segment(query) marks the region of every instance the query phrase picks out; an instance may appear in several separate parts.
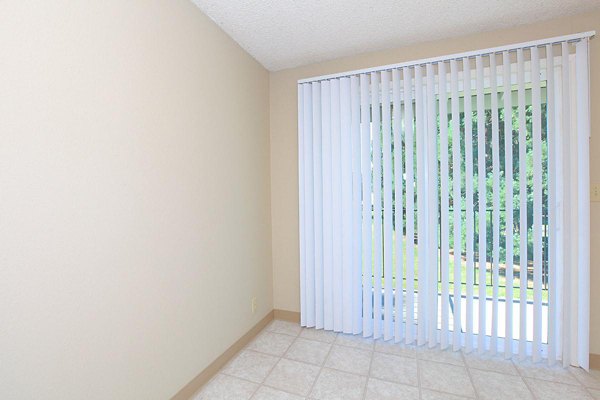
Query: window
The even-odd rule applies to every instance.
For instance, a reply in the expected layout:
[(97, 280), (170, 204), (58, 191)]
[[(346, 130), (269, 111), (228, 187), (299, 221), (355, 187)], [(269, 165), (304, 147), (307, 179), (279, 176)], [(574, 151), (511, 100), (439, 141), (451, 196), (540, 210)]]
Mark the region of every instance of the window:
[[(303, 82), (299, 84), (301, 311), (303, 325), (392, 340), (505, 353), (586, 366), (589, 299), (589, 154), (589, 110), (586, 35), (489, 50)], [(568, 353), (574, 342), (577, 354)], [(576, 322), (576, 332), (569, 327)]]

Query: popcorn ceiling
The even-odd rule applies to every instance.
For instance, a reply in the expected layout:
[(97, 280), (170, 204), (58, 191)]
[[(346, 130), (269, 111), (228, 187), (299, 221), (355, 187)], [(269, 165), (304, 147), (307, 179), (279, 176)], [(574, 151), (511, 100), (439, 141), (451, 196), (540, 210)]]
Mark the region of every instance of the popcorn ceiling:
[(564, 16), (577, 14), (600, 7), (600, 0), (412, 0), (236, 0), (192, 0), (196, 5), (267, 69), (274, 71), (372, 51), (398, 47), (423, 42), (522, 25)]

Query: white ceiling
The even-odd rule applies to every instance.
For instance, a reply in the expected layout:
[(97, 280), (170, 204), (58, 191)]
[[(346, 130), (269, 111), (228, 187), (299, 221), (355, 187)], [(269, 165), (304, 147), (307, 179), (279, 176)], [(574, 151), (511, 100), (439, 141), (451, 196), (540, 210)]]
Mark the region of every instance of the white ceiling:
[(421, 42), (520, 25), (583, 12), (600, 7), (600, 0), (368, 0), (191, 0), (246, 50), (269, 70), (274, 71), (365, 52), (397, 47)]

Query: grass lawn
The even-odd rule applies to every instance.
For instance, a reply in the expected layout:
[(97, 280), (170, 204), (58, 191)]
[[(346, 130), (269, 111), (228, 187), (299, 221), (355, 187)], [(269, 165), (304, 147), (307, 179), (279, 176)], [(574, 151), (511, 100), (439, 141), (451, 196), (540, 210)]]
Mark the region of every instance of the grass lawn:
[[(502, 299), (506, 297), (506, 280), (502, 272), (505, 268), (505, 264), (499, 264), (498, 298)], [(487, 296), (491, 298), (493, 295), (493, 286), (491, 282), (492, 270), (492, 265), (488, 262), (486, 268), (486, 290)], [(461, 261), (460, 266), (461, 270), (462, 294), (466, 296), (466, 283), (467, 267), (466, 262), (461, 256)], [(406, 250), (406, 237), (403, 237), (402, 249), (404, 254), (403, 261), (403, 289), (407, 289), (406, 272), (407, 267)], [(514, 300), (520, 300), (520, 279), (516, 273), (512, 283), (513, 287), (513, 296)], [(418, 274), (418, 246), (414, 243), (414, 274), (415, 278), (414, 287), (416, 291), (418, 284), (417, 280)], [(477, 296), (479, 289), (479, 264), (475, 261), (474, 270), (474, 280), (475, 284), (473, 290), (474, 295)], [(453, 253), (447, 254), (449, 269), (449, 280), (453, 282), (455, 264)], [(395, 244), (392, 250), (393, 268), (393, 284), (395, 288), (398, 277), (396, 269), (396, 256), (394, 248)], [(528, 287), (527, 292), (527, 301), (533, 301), (533, 289)], [(548, 297), (548, 290), (542, 290), (542, 301), (547, 303)], [(450, 281), (449, 288), (449, 293), (453, 294), (454, 288), (454, 284)], [(519, 271), (519, 265), (513, 265), (515, 273)], [(438, 282), (438, 290), (441, 293), (441, 282)], [(393, 236), (394, 244), (396, 239), (394, 231)], [(382, 276), (382, 287), (384, 287), (384, 280)], [(373, 255), (373, 272), (375, 264)], [(531, 278), (528, 285), (532, 286)], [(438, 281), (442, 278), (438, 275)]]

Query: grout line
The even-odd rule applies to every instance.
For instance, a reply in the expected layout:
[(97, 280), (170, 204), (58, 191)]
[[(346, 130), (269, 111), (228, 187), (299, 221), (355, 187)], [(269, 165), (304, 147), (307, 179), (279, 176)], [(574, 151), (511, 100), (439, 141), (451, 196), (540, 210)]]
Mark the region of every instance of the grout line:
[(262, 380), (261, 382), (255, 391), (250, 398), (250, 400), (252, 400), (252, 399), (260, 389), (263, 385), (264, 386), (266, 380), (282, 358), (280, 356), (279, 358), (273, 365), (269, 370), (268, 372)]
[[(249, 400), (252, 400), (253, 398), (261, 387), (262, 387), (262, 384), (258, 384), (256, 388), (251, 395), (250, 394)], [(266, 380), (266, 377), (265, 378)], [(263, 380), (264, 382), (264, 379)]]
[(471, 372), (467, 364), (464, 353), (461, 351), (460, 350), (461, 357), (465, 366), (466, 371), (472, 386), (473, 390), (475, 394), (475, 398), (479, 400), (480, 396), (477, 389), (475, 385), (472, 377)]
[(365, 386), (363, 390), (363, 392), (362, 399), (365, 400), (366, 398), (368, 387), (369, 381), (371, 378), (372, 369), (373, 361), (375, 354), (375, 343), (373, 343), (373, 351), (371, 351), (370, 360), (369, 366), (367, 374), (367, 378), (365, 382)]
[[(302, 397), (302, 395), (288, 391), (288, 390), (275, 387), (264, 383), (262, 384), (258, 384), (257, 382), (251, 381), (245, 378), (243, 378), (225, 373), (223, 372), (219, 372), (219, 374), (244, 381), (250, 383), (257, 385), (258, 385), (257, 390), (251, 395), (254, 396), (260, 387), (265, 387), (279, 391), (292, 395)], [(253, 398), (251, 397), (250, 396), (250, 400)]]
[[(299, 363), (309, 366), (320, 367), (320, 365), (309, 363), (308, 362), (284, 357), (287, 353), (287, 349), (282, 356), (279, 356), (255, 350), (249, 350), (251, 351), (266, 355)], [(322, 365), (323, 367), (339, 372), (351, 374), (357, 376), (364, 377), (367, 375), (362, 375), (355, 372), (350, 372), (329, 366), (325, 366), (326, 361), (330, 351), (334, 348), (334, 344), (331, 344), (331, 347)], [(365, 349), (354, 348), (350, 348), (357, 350), (367, 352), (372, 352)], [(378, 379), (393, 383), (397, 383), (399, 382), (391, 381), (387, 380), (378, 378)], [(405, 357), (404, 358), (413, 359), (415, 358)], [(342, 346), (340, 347), (349, 348), (346, 346)], [(395, 356), (398, 357), (403, 357), (401, 356)], [(408, 386), (413, 386), (412, 384)]]
[[(277, 334), (281, 334), (298, 338), (300, 334), (302, 330), (302, 329), (306, 329), (297, 324), (293, 322), (291, 322), (282, 320), (278, 320), (274, 319), (271, 323), (266, 326), (261, 333), (265, 331)], [(301, 329), (295, 334), (291, 334), (274, 330), (269, 329), (273, 324), (278, 321), (285, 324), (292, 324), (295, 326), (299, 327)]]
[(582, 386), (589, 396), (593, 399), (594, 399), (594, 395), (593, 394), (590, 390), (590, 388), (583, 386)]
[[(336, 335), (336, 340), (332, 343), (344, 347), (362, 350), (375, 351), (375, 341), (377, 340), (372, 337), (366, 337), (366, 338), (358, 335), (348, 334), (341, 333)], [(358, 345), (352, 345), (341, 343), (338, 342), (338, 338), (343, 337), (345, 336), (349, 336), (358, 339), (352, 339), (354, 340), (361, 341), (367, 340), (372, 341), (372, 345), (370, 349), (366, 349)]]
[[(421, 396), (424, 389), (426, 390), (448, 395), (466, 398), (465, 396), (454, 393), (447, 392), (443, 390), (437, 389), (426, 388), (422, 387), (420, 373), (420, 368), (419, 361), (429, 362), (437, 364), (441, 364), (450, 366), (455, 367), (462, 367), (468, 370), (464, 357), (464, 353), (459, 349), (463, 363), (462, 365), (426, 358), (422, 358), (418, 357), (417, 360), (418, 382)], [(439, 352), (447, 352), (454, 353), (454, 351), (448, 349), (442, 350), (436, 346), (435, 349)], [(420, 354), (419, 350), (416, 355)], [(473, 388), (475, 387), (471, 381)], [(476, 395), (477, 397), (477, 393), (475, 390)]]
[(317, 382), (320, 377), (326, 363), (326, 362), (330, 355), (333, 348), (333, 344), (331, 344), (328, 352), (321, 365), (318, 373), (309, 390), (307, 395), (307, 399), (311, 395)]
[(529, 391), (533, 399), (537, 399), (537, 397), (534, 392), (531, 388), (527, 381), (527, 379), (523, 376), (521, 376), (521, 378), (525, 385)]
[[(535, 367), (536, 364), (540, 366), (549, 370), (555, 369), (557, 371), (566, 371), (569, 376), (571, 376), (576, 383), (565, 382), (554, 379), (549, 379), (544, 376), (546, 375), (538, 376), (528, 376), (524, 375), (518, 367), (519, 364), (515, 362), (515, 367), (517, 367), (517, 370), (524, 380), (526, 379), (532, 379), (540, 381), (561, 384), (571, 386), (581, 386), (586, 387), (569, 371), (568, 367), (566, 368), (559, 366), (557, 368), (548, 366), (548, 368), (546, 363), (535, 363), (531, 362)], [(524, 372), (528, 367), (521, 365)], [(525, 359), (529, 361), (529, 358)], [(522, 363), (523, 361), (518, 360)]]
[[(416, 358), (424, 361), (428, 361), (436, 363), (441, 364), (456, 366), (465, 366), (466, 364), (463, 358), (462, 360), (462, 364), (458, 364), (442, 360), (428, 358), (424, 358), (416, 356), (418, 357)], [(432, 348), (439, 353), (443, 353), (448, 352), (448, 354), (451, 354), (456, 352), (457, 351), (449, 350), (441, 350), (436, 347), (437, 348)], [(422, 347), (418, 347), (417, 355), (422, 352)], [(426, 351), (430, 351), (432, 349), (426, 349)]]
[[(260, 384), (250, 398), (252, 400), (252, 398), (260, 388), (262, 386), (287, 393), (293, 395), (298, 396), (302, 396), (295, 393), (293, 393), (284, 389), (279, 388), (268, 385), (266, 382), (267, 379), (278, 364), (282, 360), (301, 362), (302, 361), (291, 360), (284, 357), (299, 337), (300, 333), (296, 336), (289, 335), (265, 330), (269, 327), (267, 326), (264, 331), (266, 331), (275, 334), (285, 335), (289, 337), (296, 337), (290, 344), (284, 352), (279, 356), (274, 356), (274, 355), (254, 350), (250, 350), (261, 354), (268, 355), (279, 358), (273, 366)], [(302, 363), (308, 365), (315, 366), (314, 364), (306, 363)], [(236, 377), (236, 378), (246, 380), (246, 379)]]
[[(263, 385), (254, 381), (244, 378), (233, 375), (221, 371), (215, 376), (222, 375), (232, 378), (244, 381), (245, 382), (251, 383), (258, 386), (258, 388)], [(254, 392), (251, 394), (253, 395), (256, 393)]]
[(529, 391), (533, 399), (537, 399), (537, 397), (534, 392), (531, 388), (527, 381), (527, 377), (523, 374), (521, 370), (518, 366), (519, 365), (518, 363), (522, 364), (526, 359), (527, 358), (523, 359), (518, 359), (518, 362), (514, 361), (513, 362), (521, 379), (522, 380)]
[[(593, 400), (595, 398), (593, 393), (591, 391), (592, 388), (591, 388), (587, 386), (577, 378), (577, 376), (573, 373), (571, 368), (580, 368), (578, 367), (567, 367), (567, 370), (572, 377), (580, 384), (580, 386), (584, 388), (584, 389)], [(588, 375), (589, 373), (591, 377), (595, 379), (595, 377), (588, 372)]]
[[(252, 350), (258, 353), (278, 358), (278, 360), (273, 366), (263, 380), (262, 383), (258, 384), (257, 388), (250, 398), (252, 400), (252, 398), (260, 388), (262, 386), (296, 396), (302, 396), (284, 389), (276, 387), (271, 386), (265, 383), (267, 379), (272, 372), (279, 363), (280, 361), (284, 359), (283, 357), (289, 350), (295, 341), (295, 339), (288, 347), (284, 353), (280, 356), (274, 356), (271, 354), (269, 354)], [(220, 372), (222, 374), (256, 384), (256, 382), (253, 382), (246, 379)], [(307, 363), (303, 363), (307, 365), (315, 366), (315, 365)], [(285, 359), (285, 360), (296, 361), (294, 360)], [(290, 334), (286, 336), (291, 336)]]
[(417, 380), (417, 384), (419, 396), (419, 399), (422, 399), (422, 389), (420, 371), (420, 365), (419, 352), (417, 347), (417, 350), (415, 354), (416, 360), (416, 366)]

